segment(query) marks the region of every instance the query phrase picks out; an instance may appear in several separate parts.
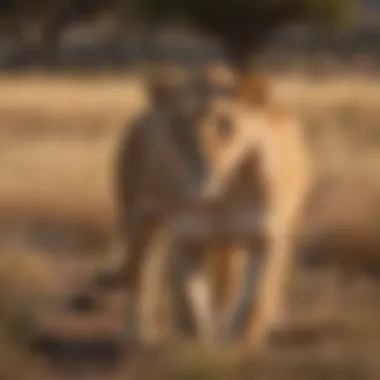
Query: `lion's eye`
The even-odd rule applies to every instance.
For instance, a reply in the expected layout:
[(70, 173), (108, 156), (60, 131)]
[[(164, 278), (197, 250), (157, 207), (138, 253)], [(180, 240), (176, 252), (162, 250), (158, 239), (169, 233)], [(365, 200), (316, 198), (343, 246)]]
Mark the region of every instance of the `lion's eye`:
[(228, 139), (228, 138), (232, 137), (233, 131), (233, 124), (231, 118), (226, 115), (222, 115), (224, 116), (219, 116), (217, 123), (217, 128), (219, 137), (224, 140)]

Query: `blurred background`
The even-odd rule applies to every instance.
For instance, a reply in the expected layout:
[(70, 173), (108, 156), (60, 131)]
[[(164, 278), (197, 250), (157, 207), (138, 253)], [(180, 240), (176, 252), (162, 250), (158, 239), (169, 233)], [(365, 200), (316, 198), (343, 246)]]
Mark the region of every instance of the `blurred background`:
[[(1, 0), (0, 8), (0, 377), (6, 379), (136, 378), (247, 379), (376, 379), (380, 379), (380, 305), (376, 272), (380, 254), (380, 1), (376, 0), (160, 0)], [(300, 264), (293, 279), (288, 305), (291, 318), (296, 326), (291, 345), (284, 336), (275, 348), (254, 357), (231, 347), (215, 352), (205, 352), (188, 346), (126, 353), (119, 350), (123, 322), (122, 293), (115, 291), (104, 295), (91, 288), (91, 279), (98, 269), (119, 262), (118, 245), (115, 236), (115, 210), (112, 193), (112, 164), (119, 133), (146, 104), (141, 82), (147, 68), (169, 61), (192, 70), (213, 62), (228, 62), (241, 71), (249, 64), (272, 78), (279, 101), (299, 116), (303, 122), (305, 138), (312, 153), (316, 185), (310, 197), (302, 233), (311, 245), (299, 244)], [(325, 257), (337, 257), (343, 269), (352, 274), (338, 296), (339, 304), (333, 314), (326, 302), (331, 274)], [(143, 304), (146, 314), (161, 307), (157, 303), (161, 295), (159, 276), (153, 275), (160, 265), (157, 253), (149, 260)], [(154, 318), (146, 317), (144, 333), (152, 342), (171, 328), (159, 310)]]

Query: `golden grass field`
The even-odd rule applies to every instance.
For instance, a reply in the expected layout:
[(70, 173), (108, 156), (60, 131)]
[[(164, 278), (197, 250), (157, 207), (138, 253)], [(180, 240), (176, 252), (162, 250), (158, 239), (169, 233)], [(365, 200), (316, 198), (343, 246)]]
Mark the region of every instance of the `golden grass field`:
[[(0, 77), (0, 220), (0, 274), (1, 294), (0, 341), (13, 342), (0, 347), (0, 372), (11, 378), (15, 377), (25, 356), (22, 348), (31, 327), (21, 336), (15, 333), (15, 321), (23, 316), (30, 321), (32, 315), (47, 323), (58, 314), (50, 313), (62, 296), (76, 291), (96, 268), (113, 260), (112, 250), (115, 212), (112, 196), (112, 160), (119, 131), (144, 105), (143, 92), (136, 78), (126, 75), (117, 77), (57, 77), (35, 76)], [(332, 223), (349, 222), (357, 232), (372, 234), (368, 239), (378, 242), (376, 212), (369, 213), (380, 200), (380, 135), (380, 80), (350, 76), (315, 81), (298, 76), (274, 78), (275, 89), (280, 101), (293, 109), (304, 120), (305, 134), (314, 156), (316, 177), (331, 176), (336, 182), (346, 184), (331, 195), (328, 203), (321, 202), (305, 224), (317, 229)], [(373, 288), (358, 298), (350, 296), (347, 316), (354, 318), (353, 327), (366, 327), (366, 339), (353, 339), (341, 350), (328, 346), (315, 352), (307, 348), (268, 352), (249, 360), (236, 349), (198, 354), (176, 350), (165, 359), (152, 359), (149, 374), (144, 374), (144, 363), (139, 376), (149, 379), (153, 373), (160, 378), (228, 379), (239, 378), (278, 379), (318, 379), (325, 375), (327, 379), (378, 379), (376, 360), (380, 358), (377, 341), (380, 336), (380, 306)], [(296, 321), (300, 315), (305, 319), (324, 311), (320, 303), (323, 298), (323, 275), (301, 273), (295, 280), (290, 310)], [(147, 293), (156, 286), (147, 284)], [(147, 307), (152, 307), (148, 298)]]

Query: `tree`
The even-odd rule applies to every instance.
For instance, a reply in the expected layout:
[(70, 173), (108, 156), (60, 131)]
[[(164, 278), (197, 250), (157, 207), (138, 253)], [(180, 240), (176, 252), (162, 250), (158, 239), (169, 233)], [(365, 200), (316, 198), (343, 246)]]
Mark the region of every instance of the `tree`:
[(56, 0), (48, 2), (44, 0), (36, 0), (32, 3), (25, 0), (0, 0), (1, 27), (5, 25), (6, 29), (11, 31), (23, 40), (28, 40), (27, 47), (29, 57), (32, 61), (36, 60), (47, 66), (57, 63), (58, 57), (58, 49), (60, 33), (71, 17), (72, 0)]
[(352, 0), (137, 0), (136, 4), (139, 15), (149, 25), (166, 22), (179, 17), (190, 22), (196, 29), (218, 38), (225, 50), (228, 57), (236, 68), (244, 70), (248, 62), (251, 53), (256, 52), (274, 32), (291, 23), (306, 21), (322, 27), (339, 27), (351, 19), (356, 1)]
[[(127, 8), (129, 0), (113, 0), (109, 1), (99, 0), (35, 0), (31, 2), (27, 0), (0, 0), (0, 27), (6, 25), (6, 29), (10, 30), (15, 34), (25, 38), (30, 42), (30, 30), (32, 29), (37, 32), (32, 41), (31, 45), (28, 50), (30, 57), (36, 64), (41, 65), (46, 69), (56, 68), (59, 64), (59, 51), (62, 34), (69, 25), (75, 21), (88, 19), (95, 15), (111, 10), (120, 14), (122, 9)], [(123, 11), (123, 15), (127, 12)]]

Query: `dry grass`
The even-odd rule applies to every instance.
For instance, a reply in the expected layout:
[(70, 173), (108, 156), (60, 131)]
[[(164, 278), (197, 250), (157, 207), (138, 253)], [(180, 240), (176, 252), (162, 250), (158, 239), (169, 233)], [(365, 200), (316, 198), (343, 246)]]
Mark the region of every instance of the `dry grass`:
[(296, 75), (280, 76), (274, 79), (275, 86), (282, 101), (289, 104), (298, 104), (299, 106), (323, 108), (335, 107), (349, 104), (356, 107), (369, 107), (377, 105), (380, 88), (380, 83), (377, 78), (358, 76), (335, 76), (331, 78), (324, 79), (318, 78), (314, 80), (309, 77), (304, 77)]
[(115, 78), (105, 77), (86, 78), (74, 77), (49, 77), (27, 76), (19, 76), (17, 77), (6, 77), (0, 78), (2, 93), (0, 97), (0, 111), (9, 114), (22, 112), (30, 115), (40, 113), (44, 116), (54, 118), (79, 116), (80, 117), (90, 117), (94, 115), (113, 116), (116, 112), (125, 114), (134, 110), (139, 106), (142, 100), (141, 89), (138, 82), (132, 78), (127, 76)]
[[(12, 230), (21, 225), (37, 223), (73, 226), (75, 230), (87, 229), (99, 234), (112, 235), (115, 212), (112, 200), (112, 168), (114, 149), (120, 127), (145, 104), (138, 83), (132, 78), (51, 78), (35, 77), (4, 77), (0, 79), (0, 157), (0, 245), (7, 242)], [(361, 78), (338, 78), (324, 82), (297, 77), (282, 77), (275, 80), (280, 99), (296, 110), (305, 121), (305, 134), (308, 138), (315, 157), (316, 175), (321, 176), (328, 174), (339, 179), (343, 175), (352, 175), (354, 179), (364, 178), (374, 184), (380, 184), (379, 128), (377, 124), (380, 117), (380, 82)], [(190, 350), (192, 354), (176, 349), (164, 360), (147, 368), (146, 363), (141, 366), (150, 371), (148, 375), (141, 373), (140, 378), (150, 378), (152, 373), (163, 378), (244, 378), (249, 375), (259, 379), (283, 379), (285, 371), (292, 380), (308, 378), (346, 379), (349, 373), (355, 378), (372, 378), (366, 375), (372, 372), (350, 357), (330, 359), (312, 352), (267, 353), (253, 362), (238, 354), (239, 350), (215, 354), (217, 358), (212, 360), (201, 350)], [(4, 254), (0, 262), (0, 284), (2, 289), (9, 289), (0, 300), (0, 306), (29, 304), (42, 290), (54, 288), (48, 273), (56, 273), (37, 255), (31, 254), (29, 246), (26, 254)], [(355, 218), (346, 205), (356, 203), (358, 195), (344, 202), (345, 218)], [(13, 317), (8, 312), (0, 325), (0, 335)], [(305, 297), (298, 297), (294, 309), (298, 313), (300, 304), (306, 305)], [(0, 348), (0, 376), (2, 367), (4, 349)], [(23, 315), (24, 311), (12, 309), (12, 313)], [(367, 351), (366, 357), (370, 356), (373, 351)], [(65, 268), (62, 263), (55, 268)], [(363, 377), (354, 377), (359, 372)], [(308, 276), (305, 284), (311, 282)]]
[(54, 280), (47, 261), (41, 256), (35, 256), (24, 250), (10, 249), (4, 249), (4, 246), (1, 250), (0, 277), (0, 306), (1, 310), (0, 323), (0, 375), (13, 378), (20, 376), (24, 378), (34, 363), (28, 353), (28, 343), (34, 332), (36, 311), (40, 303), (46, 296), (46, 290)]
[[(0, 85), (3, 90), (0, 96), (0, 209), (20, 208), (25, 212), (29, 202), (31, 208), (56, 213), (60, 210), (64, 213), (78, 214), (80, 209), (93, 211), (88, 213), (90, 220), (96, 213), (95, 209), (99, 208), (99, 219), (110, 220), (113, 213), (111, 199), (112, 189), (110, 180), (114, 150), (120, 128), (144, 105), (144, 98), (137, 81), (130, 78), (64, 78), (17, 77), (13, 78), (0, 78)], [(377, 171), (378, 149), (368, 149), (369, 142), (373, 142), (372, 134), (377, 132), (376, 120), (380, 114), (378, 110), (380, 82), (360, 80), (360, 78), (345, 78), (322, 83), (298, 78), (274, 78), (281, 102), (286, 102), (307, 120), (306, 134), (310, 135), (316, 151), (316, 163), (338, 167), (351, 165), (352, 170), (354, 165), (360, 170), (368, 170), (370, 175)], [(354, 160), (348, 161), (353, 157), (347, 148), (354, 139), (357, 147), (367, 134), (366, 147)], [(340, 123), (341, 133), (336, 132), (335, 126)]]
[(343, 354), (333, 355), (329, 353), (316, 354), (307, 350), (289, 350), (288, 352), (268, 351), (253, 358), (246, 352), (236, 347), (225, 349), (219, 349), (214, 351), (197, 346), (176, 346), (171, 352), (156, 356), (160, 359), (145, 359), (137, 368), (135, 378), (141, 380), (150, 379), (153, 375), (159, 379), (189, 379), (204, 380), (255, 379), (263, 379), (280, 380), (284, 379), (301, 380), (323, 379), (334, 380), (359, 379), (376, 380), (376, 373), (366, 360), (350, 354)]

